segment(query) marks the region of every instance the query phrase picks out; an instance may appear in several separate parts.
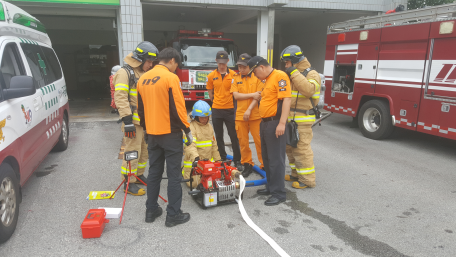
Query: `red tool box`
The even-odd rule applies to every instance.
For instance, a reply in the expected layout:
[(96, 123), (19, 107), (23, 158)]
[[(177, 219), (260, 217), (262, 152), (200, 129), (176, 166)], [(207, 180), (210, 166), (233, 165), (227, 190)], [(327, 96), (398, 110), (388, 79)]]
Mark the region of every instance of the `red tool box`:
[(81, 225), (82, 235), (83, 238), (96, 238), (100, 237), (104, 229), (105, 225), (105, 224), (109, 222), (109, 220), (105, 219), (106, 215), (106, 211), (103, 209), (90, 209), (83, 222)]

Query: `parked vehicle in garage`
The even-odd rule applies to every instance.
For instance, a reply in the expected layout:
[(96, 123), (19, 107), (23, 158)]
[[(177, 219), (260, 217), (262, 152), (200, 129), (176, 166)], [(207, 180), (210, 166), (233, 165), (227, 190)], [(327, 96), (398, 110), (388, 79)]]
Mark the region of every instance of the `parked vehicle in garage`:
[(394, 126), (456, 140), (456, 77), (456, 36), (455, 23), (456, 3), (434, 7), (363, 18), (332, 24), (328, 29), (324, 74), (326, 78), (327, 87), (325, 109), (329, 111), (351, 116), (357, 119), (360, 129), (364, 136), (373, 139), (380, 139), (388, 137), (392, 133)]
[(229, 39), (223, 38), (224, 32), (211, 32), (210, 29), (203, 29), (202, 31), (190, 30), (179, 30), (177, 38), (173, 42), (173, 47), (182, 54), (182, 66), (175, 71), (181, 82), (181, 87), (186, 101), (193, 101), (204, 100), (209, 101), (209, 95), (206, 89), (206, 76), (212, 71), (218, 67), (215, 59), (217, 51), (226, 51), (229, 55), (228, 68), (237, 70), (236, 64), (238, 56), (238, 52), (233, 40)]
[(64, 77), (57, 57), (51, 46), (51, 42), (43, 25), (38, 20), (21, 9), (7, 2), (0, 1), (0, 145), (0, 243), (4, 242), (10, 238), (16, 227), (21, 199), (21, 188), (51, 150), (62, 151), (67, 149), (69, 132), (68, 128), (69, 106)]

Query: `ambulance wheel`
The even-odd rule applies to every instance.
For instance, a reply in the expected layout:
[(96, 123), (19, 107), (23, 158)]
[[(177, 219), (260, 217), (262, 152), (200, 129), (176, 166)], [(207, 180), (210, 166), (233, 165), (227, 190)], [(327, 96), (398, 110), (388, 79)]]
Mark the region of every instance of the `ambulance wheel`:
[(363, 135), (368, 138), (376, 140), (383, 139), (389, 137), (393, 131), (394, 127), (392, 123), (392, 115), (391, 117), (389, 106), (387, 102), (379, 100), (370, 100), (362, 106), (358, 115), (358, 121), (359, 127)]
[(0, 167), (0, 244), (6, 241), (11, 237), (15, 230), (17, 224), (19, 211), (19, 182), (12, 167), (8, 163), (3, 163)]
[(62, 120), (61, 133), (59, 137), (59, 141), (58, 142), (55, 146), (53, 150), (56, 151), (64, 151), (66, 150), (68, 146), (69, 130), (68, 119), (66, 114), (64, 114), (64, 116)]

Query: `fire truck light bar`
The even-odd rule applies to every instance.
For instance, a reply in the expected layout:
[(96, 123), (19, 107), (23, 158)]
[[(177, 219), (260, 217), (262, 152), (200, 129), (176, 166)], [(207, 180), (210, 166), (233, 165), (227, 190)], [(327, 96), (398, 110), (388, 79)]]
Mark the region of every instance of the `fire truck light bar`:
[(181, 34), (186, 34), (197, 35), (198, 33), (198, 31), (194, 30), (179, 30), (178, 33)]
[(223, 36), (224, 34), (224, 32), (212, 32), (210, 33), (209, 34), (209, 35), (214, 36)]

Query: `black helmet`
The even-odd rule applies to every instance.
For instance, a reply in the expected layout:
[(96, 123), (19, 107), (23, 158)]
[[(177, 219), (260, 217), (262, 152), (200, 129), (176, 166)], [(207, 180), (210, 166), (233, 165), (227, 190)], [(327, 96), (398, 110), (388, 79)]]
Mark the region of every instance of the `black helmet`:
[(159, 52), (157, 48), (151, 43), (147, 41), (142, 41), (144, 42), (139, 43), (135, 50), (133, 52), (132, 58), (139, 61), (143, 63), (147, 60), (155, 61), (157, 58)]
[(294, 64), (301, 62), (305, 57), (302, 52), (300, 47), (295, 45), (290, 45), (283, 50), (280, 56), (281, 61), (291, 61), (293, 65)]

